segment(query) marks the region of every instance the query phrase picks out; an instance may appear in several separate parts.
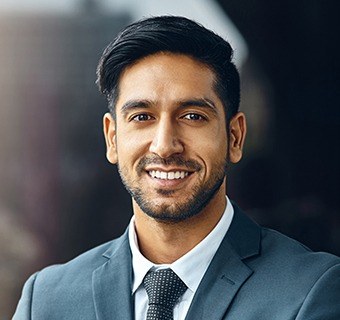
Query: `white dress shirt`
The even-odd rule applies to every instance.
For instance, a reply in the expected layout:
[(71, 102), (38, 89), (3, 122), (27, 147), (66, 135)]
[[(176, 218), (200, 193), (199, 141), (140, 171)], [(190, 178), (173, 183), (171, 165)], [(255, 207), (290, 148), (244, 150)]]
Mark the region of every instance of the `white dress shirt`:
[(132, 217), (129, 227), (129, 241), (132, 254), (133, 279), (132, 292), (134, 297), (135, 315), (135, 320), (145, 320), (148, 306), (148, 298), (142, 282), (145, 276), (150, 269), (155, 270), (167, 268), (171, 268), (181, 279), (185, 283), (188, 288), (181, 298), (180, 297), (174, 308), (174, 320), (184, 320), (189, 308), (194, 295), (211, 261), (230, 226), (234, 213), (233, 207), (227, 197), (227, 203), (225, 211), (220, 220), (213, 230), (198, 244), (192, 249), (180, 258), (171, 264), (167, 265), (156, 265), (144, 257), (139, 250), (137, 237), (134, 226), (134, 217)]

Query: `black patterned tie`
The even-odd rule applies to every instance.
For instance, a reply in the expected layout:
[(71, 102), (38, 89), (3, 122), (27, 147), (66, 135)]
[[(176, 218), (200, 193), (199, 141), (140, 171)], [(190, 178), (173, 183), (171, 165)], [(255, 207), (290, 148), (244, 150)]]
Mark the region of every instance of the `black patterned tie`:
[(179, 297), (183, 295), (187, 288), (180, 278), (170, 269), (163, 269), (153, 272), (149, 272), (145, 277), (143, 281), (144, 286), (148, 295), (149, 301), (149, 307), (148, 307), (146, 320), (173, 320), (173, 309)]

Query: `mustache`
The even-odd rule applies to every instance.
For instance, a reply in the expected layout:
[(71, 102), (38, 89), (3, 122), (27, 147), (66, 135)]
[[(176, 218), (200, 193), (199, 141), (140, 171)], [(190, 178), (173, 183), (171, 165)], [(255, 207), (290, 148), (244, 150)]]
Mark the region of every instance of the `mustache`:
[(137, 173), (141, 173), (147, 165), (165, 165), (163, 166), (171, 165), (175, 165), (180, 167), (184, 167), (189, 170), (196, 171), (198, 171), (202, 169), (202, 167), (197, 161), (193, 160), (187, 160), (180, 155), (173, 155), (167, 158), (162, 158), (156, 155), (147, 155), (149, 156), (144, 156), (139, 162), (137, 166)]

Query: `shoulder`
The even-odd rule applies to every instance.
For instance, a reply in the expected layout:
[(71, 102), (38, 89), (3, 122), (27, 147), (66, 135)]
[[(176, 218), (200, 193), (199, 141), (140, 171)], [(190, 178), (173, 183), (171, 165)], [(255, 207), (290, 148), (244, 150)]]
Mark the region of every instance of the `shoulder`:
[(261, 227), (244, 214), (236, 205), (235, 207), (235, 214), (234, 225), (231, 226), (229, 241), (234, 249), (239, 255), (245, 264), (254, 272), (249, 283), (254, 283), (256, 288), (260, 287), (266, 292), (273, 294), (280, 287), (280, 295), (287, 296), (304, 296), (322, 279), (333, 279), (340, 288), (340, 279), (337, 275), (340, 265), (340, 258), (329, 253), (321, 252), (315, 252), (299, 242), (272, 229)]
[(292, 273), (296, 274), (298, 271), (305, 270), (305, 273), (313, 274), (317, 274), (326, 270), (330, 267), (340, 263), (340, 258), (331, 254), (323, 252), (315, 252), (311, 250), (306, 246), (299, 242), (279, 232), (269, 228), (261, 227), (244, 213), (234, 204), (235, 215), (229, 231), (229, 235), (228, 239), (234, 249), (237, 251), (241, 258), (250, 257), (247, 261), (257, 269), (260, 268), (269, 272), (271, 270), (276, 273), (278, 268), (280, 273)]
[[(271, 229), (262, 228), (261, 262), (255, 268), (257, 274), (261, 274), (263, 279), (265, 278), (270, 280), (265, 286), (267, 291), (280, 296), (280, 300), (296, 304), (297, 315), (297, 319), (338, 319), (340, 312), (340, 304), (338, 303), (340, 298), (340, 258), (334, 255), (323, 252), (315, 252), (299, 242)], [(277, 286), (280, 287), (280, 294), (274, 288)]]
[(47, 267), (36, 273), (36, 283), (41, 284), (55, 282), (59, 284), (65, 280), (68, 284), (73, 283), (78, 279), (81, 281), (85, 278), (91, 276), (93, 271), (107, 262), (108, 258), (122, 245), (128, 240), (125, 234), (119, 238), (100, 245), (85, 252), (65, 263), (53, 265)]
[(235, 300), (235, 305), (254, 305), (253, 317), (258, 318), (274, 318), (277, 311), (286, 319), (338, 319), (340, 312), (340, 306), (337, 302), (340, 296), (340, 257), (324, 252), (314, 252), (301, 243), (274, 230), (261, 227), (238, 210), (234, 226), (229, 237), (229, 242), (242, 261), (251, 271), (251, 275), (241, 288)]
[[(124, 254), (129, 255), (126, 233), (118, 239), (106, 243), (92, 249), (76, 257), (67, 263), (49, 266), (34, 274), (26, 281), (17, 309), (16, 313), (13, 319), (29, 318), (23, 315), (34, 314), (36, 319), (55, 319), (55, 315), (67, 314), (69, 318), (78, 318), (86, 319), (95, 317), (95, 314), (92, 296), (92, 276), (94, 271), (107, 263), (117, 250), (121, 250)], [(74, 306), (82, 306), (81, 309)]]
[(267, 228), (261, 227), (261, 252), (265, 258), (266, 257), (277, 260), (284, 265), (295, 264), (307, 264), (310, 269), (312, 267), (325, 266), (325, 267), (340, 263), (340, 258), (329, 253), (323, 252), (315, 252), (313, 251), (303, 244), (277, 231)]
[[(128, 241), (125, 233), (124, 235), (119, 238), (103, 244), (83, 253), (66, 263), (48, 266), (35, 274), (34, 279), (34, 290), (31, 291), (36, 295), (41, 294), (45, 292), (49, 292), (49, 296), (53, 295), (60, 297), (64, 295), (72, 295), (81, 288), (82, 292), (91, 292), (92, 280), (92, 275), (95, 270), (107, 263), (112, 255)], [(127, 255), (129, 254), (128, 247), (127, 245), (124, 249)]]
[[(276, 231), (266, 228), (261, 228), (261, 241), (260, 254), (257, 259), (248, 262), (256, 272), (257, 275), (267, 279), (273, 276), (274, 283), (280, 284), (282, 289), (288, 292), (294, 289), (296, 293), (300, 292), (305, 294), (325, 281), (335, 281), (340, 288), (340, 280), (339, 276), (340, 268), (340, 258), (329, 253), (321, 252), (315, 252), (299, 242)], [(268, 282), (268, 286), (272, 286), (273, 282)]]

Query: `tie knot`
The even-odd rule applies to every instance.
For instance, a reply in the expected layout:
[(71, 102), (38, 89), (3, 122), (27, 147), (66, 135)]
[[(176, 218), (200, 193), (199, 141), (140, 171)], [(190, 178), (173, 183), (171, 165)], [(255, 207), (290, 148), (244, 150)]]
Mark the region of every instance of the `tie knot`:
[(187, 288), (183, 281), (170, 269), (161, 269), (161, 270), (150, 272), (146, 275), (143, 281), (144, 286), (148, 295), (149, 301), (149, 305), (155, 304), (157, 305), (161, 305), (166, 308), (172, 309), (181, 295), (185, 292)]

